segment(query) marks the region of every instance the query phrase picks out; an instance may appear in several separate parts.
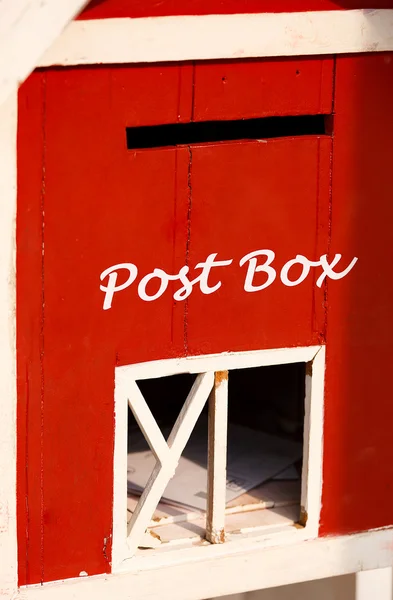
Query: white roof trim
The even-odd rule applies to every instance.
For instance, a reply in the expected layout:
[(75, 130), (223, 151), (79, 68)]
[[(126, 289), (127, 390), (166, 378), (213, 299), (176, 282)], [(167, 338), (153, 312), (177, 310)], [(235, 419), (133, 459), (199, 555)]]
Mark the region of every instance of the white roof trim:
[(251, 57), (264, 57), (369, 52), (393, 50), (393, 10), (352, 10), (309, 12), (161, 17), (153, 18), (92, 20), (72, 22), (39, 62), (39, 66), (91, 64), (109, 64), (207, 59), (231, 59)]

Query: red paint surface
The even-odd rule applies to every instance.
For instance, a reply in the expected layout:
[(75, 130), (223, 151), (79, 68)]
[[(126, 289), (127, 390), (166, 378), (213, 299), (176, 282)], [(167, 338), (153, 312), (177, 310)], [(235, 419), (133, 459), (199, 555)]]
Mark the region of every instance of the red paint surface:
[(275, 0), (191, 0), (186, 1), (182, 0), (93, 0), (79, 17), (85, 19), (93, 19), (158, 16), (181, 15), (230, 14), (240, 13), (285, 12), (351, 9), (386, 8), (393, 8), (392, 0), (283, 0), (279, 2)]
[[(388, 244), (392, 214), (393, 117), (390, 110), (393, 94), (393, 55), (376, 54), (363, 57), (339, 58), (337, 70), (331, 240), (329, 236), (330, 138), (322, 136), (205, 146), (132, 151), (126, 149), (125, 126), (167, 123), (203, 118), (239, 118), (246, 116), (323, 112), (331, 106), (333, 78), (332, 59), (244, 62), (242, 72), (237, 64), (139, 67), (63, 69), (34, 73), (20, 90), (18, 153), (19, 171), (17, 243), (18, 440), (18, 510), (19, 584), (108, 572), (111, 553), (113, 454), (113, 390), (115, 365), (197, 353), (312, 344), (328, 338), (322, 534), (341, 533), (392, 524), (393, 519), (391, 433), (392, 411), (390, 378), (392, 323), (390, 315), (391, 284), (389, 279), (392, 251)], [(213, 252), (237, 262), (245, 253), (264, 247), (277, 251), (277, 267), (300, 252), (313, 260), (328, 250), (342, 253), (345, 261), (359, 255), (359, 263), (346, 279), (329, 283), (327, 322), (324, 310), (324, 290), (316, 289), (311, 278), (296, 288), (286, 288), (278, 281), (262, 292), (247, 295), (243, 289), (245, 269), (234, 265), (219, 274), (223, 284), (218, 293), (205, 297), (195, 288), (187, 304), (173, 302), (170, 290), (155, 302), (145, 303), (137, 297), (135, 285), (116, 295), (111, 310), (103, 312), (99, 276), (105, 268), (120, 262), (135, 262), (143, 276), (158, 266), (172, 274), (188, 261), (191, 267)], [(370, 495), (378, 508), (370, 510)]]
[(390, 276), (393, 260), (391, 225), (393, 218), (392, 192), (393, 188), (393, 53), (338, 58), (337, 66), (333, 176), (332, 247), (351, 255), (355, 253), (360, 259), (350, 278), (328, 284), (328, 310), (324, 469), (323, 504), (321, 534), (344, 533), (391, 525), (393, 521), (393, 455), (392, 434), (393, 412), (393, 383), (391, 375), (393, 326), (392, 311), (393, 284)]
[[(194, 263), (214, 251), (223, 259), (234, 258), (234, 265), (221, 271), (222, 287), (209, 298), (197, 293), (191, 295), (188, 302), (187, 327), (187, 349), (190, 354), (221, 352), (225, 350), (248, 350), (264, 348), (317, 344), (324, 338), (323, 290), (315, 287), (315, 272), (301, 285), (292, 288), (284, 287), (278, 277), (272, 285), (260, 292), (246, 293), (242, 290), (247, 267), (238, 267), (241, 257), (254, 250), (266, 248), (274, 250), (276, 255), (273, 265), (278, 273), (287, 261), (300, 254), (317, 261), (321, 255), (327, 253), (328, 236), (329, 175), (331, 138), (314, 136), (205, 146), (192, 149), (192, 164), (191, 175), (192, 193), (190, 239), (190, 262)], [(267, 279), (265, 274), (255, 274), (255, 285), (260, 285)], [(300, 271), (294, 269), (291, 275), (294, 279)]]
[[(276, 114), (279, 92), (284, 90), (281, 113), (317, 112), (331, 103), (332, 60), (321, 59), (245, 63), (240, 81), (237, 65), (198, 66), (197, 78), (192, 65), (151, 67), (70, 69), (34, 73), (21, 89), (19, 131), (18, 264), (18, 507), (20, 584), (59, 579), (109, 571), (112, 512), (113, 444), (113, 390), (115, 365), (209, 351), (316, 343), (324, 335), (323, 292), (312, 287), (312, 280), (290, 291), (277, 281), (266, 294), (246, 294), (243, 289), (245, 270), (236, 265), (223, 276), (223, 294), (205, 298), (196, 288), (187, 305), (173, 302), (170, 290), (154, 303), (139, 300), (135, 286), (115, 296), (112, 310), (103, 312), (99, 276), (104, 269), (120, 262), (136, 262), (142, 276), (158, 266), (173, 274), (189, 260), (190, 268), (214, 251), (238, 260), (248, 251), (271, 246), (277, 253), (277, 266), (303, 251), (311, 260), (327, 248), (329, 139), (305, 138), (241, 144), (237, 142), (195, 148), (191, 166), (189, 148), (128, 151), (124, 126), (187, 121), (214, 108), (215, 117), (235, 118), (249, 114), (253, 89), (256, 100), (255, 114)], [(220, 115), (206, 89), (224, 73), (228, 84), (228, 95), (221, 91), (224, 109)], [(291, 213), (291, 232), (284, 231), (281, 219), (286, 210)], [(238, 322), (238, 309), (247, 306), (247, 324)], [(220, 301), (225, 300), (220, 322), (214, 317)], [(330, 71), (330, 87), (320, 83)], [(271, 64), (276, 65), (280, 76), (274, 79)], [(266, 315), (272, 298), (277, 306)], [(261, 87), (266, 91), (266, 101), (261, 103)], [(315, 102), (322, 88), (324, 100)], [(243, 94), (246, 83), (250, 88), (248, 97)], [(247, 186), (241, 187), (247, 170)]]
[(17, 484), (18, 516), (17, 523), (19, 581), (24, 582), (39, 582), (42, 578), (41, 558), (42, 548), (41, 521), (42, 487), (41, 459), (42, 455), (42, 427), (41, 416), (42, 388), (40, 358), (42, 351), (42, 268), (41, 261), (42, 231), (41, 198), (44, 146), (43, 111), (44, 92), (42, 75), (33, 74), (21, 88), (18, 119), (18, 167), (17, 264), (17, 384), (18, 398), (17, 409), (18, 461)]
[(285, 115), (310, 114), (330, 114), (332, 109), (333, 58), (327, 57), (323, 60), (317, 59), (297, 59), (293, 61), (287, 61), (280, 59), (272, 59), (262, 62), (258, 60), (201, 63), (196, 63), (195, 72), (194, 108), (193, 115), (195, 120), (235, 119)]

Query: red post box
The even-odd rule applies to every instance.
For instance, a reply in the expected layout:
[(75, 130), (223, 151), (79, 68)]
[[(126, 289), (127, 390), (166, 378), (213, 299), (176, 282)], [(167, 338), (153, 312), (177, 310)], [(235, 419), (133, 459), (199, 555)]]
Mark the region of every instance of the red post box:
[[(363, 560), (369, 569), (391, 566), (393, 507), (391, 426), (393, 411), (391, 400), (391, 247), (393, 136), (393, 49), (389, 36), (373, 26), (392, 18), (389, 1), (362, 13), (359, 2), (346, 7), (327, 1), (280, 5), (278, 14), (270, 2), (193, 3), (185, 9), (176, 2), (144, 3), (110, 0), (92, 3), (19, 89), (17, 163), (17, 494), (18, 578), (29, 597), (75, 589), (75, 598), (87, 593), (126, 595), (167, 597), (186, 580), (191, 589), (181, 597), (198, 598), (356, 571)], [(261, 51), (254, 23), (278, 33)], [(203, 582), (202, 571), (210, 565), (218, 571), (215, 582)], [(206, 27), (206, 46), (193, 33), (193, 28)], [(40, 589), (33, 586), (59, 580), (74, 581)], [(358, 38), (350, 32), (362, 22), (366, 33)], [(126, 43), (130, 31), (141, 33), (129, 48)], [(235, 584), (235, 573), (243, 568), (244, 584)], [(156, 36), (165, 34), (161, 60)], [(181, 46), (179, 40), (190, 35), (190, 48)], [(217, 28), (217, 44), (210, 33)]]

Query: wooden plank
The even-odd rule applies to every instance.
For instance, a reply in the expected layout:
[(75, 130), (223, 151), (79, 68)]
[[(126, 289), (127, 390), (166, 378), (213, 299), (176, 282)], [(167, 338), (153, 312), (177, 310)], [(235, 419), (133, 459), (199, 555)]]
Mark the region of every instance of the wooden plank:
[[(220, 291), (210, 295), (208, 303), (203, 294), (188, 297), (188, 347), (190, 355), (207, 354), (234, 349), (234, 338), (238, 350), (249, 350), (315, 345), (324, 337), (325, 317), (323, 309), (324, 288), (317, 288), (312, 273), (299, 285), (288, 290), (279, 278), (285, 262), (300, 254), (316, 262), (328, 249), (328, 236), (331, 138), (327, 136), (300, 136), (197, 146), (192, 149), (192, 163), (191, 180), (193, 206), (189, 250), (190, 260), (193, 264), (219, 246), (221, 260), (237, 256), (232, 266), (215, 270), (214, 281), (221, 281)], [(277, 275), (273, 284), (263, 289), (257, 289), (267, 281), (267, 272), (254, 273), (253, 279), (256, 290), (245, 292), (245, 283), (250, 263), (237, 267), (238, 261), (249, 252), (260, 248), (274, 249), (274, 258), (271, 265)], [(256, 260), (261, 266), (267, 262), (267, 256), (259, 256)], [(238, 318), (240, 306), (243, 318)]]
[(42, 292), (43, 236), (41, 205), (42, 198), (40, 193), (32, 194), (32, 190), (42, 189), (44, 157), (44, 105), (46, 74), (34, 72), (19, 90), (18, 125), (18, 175), (17, 234), (16, 238), (17, 254), (17, 369), (18, 387), (17, 426), (18, 445), (17, 497), (18, 517), (18, 575), (20, 584), (34, 583), (40, 580), (43, 570), (41, 513), (42, 509), (41, 484), (43, 404), (42, 400), (43, 312)]
[[(329, 282), (327, 301), (328, 316), (324, 429), (323, 493), (320, 535), (334, 535), (382, 527), (393, 523), (393, 467), (392, 425), (393, 419), (393, 380), (391, 376), (393, 324), (391, 301), (393, 294), (393, 279), (382, 274), (390, 271), (393, 260), (393, 246), (391, 239), (393, 171), (393, 53), (352, 57), (338, 57), (336, 86), (332, 177), (332, 210), (331, 249), (338, 249), (349, 262), (356, 255), (359, 260), (351, 276), (339, 282)], [(370, 508), (369, 499), (370, 489), (372, 494), (374, 510)]]
[[(134, 127), (186, 122), (191, 121), (193, 85), (193, 66), (188, 64), (173, 64), (169, 65), (151, 64), (143, 68), (118, 65), (114, 68), (109, 68), (104, 77), (110, 82), (112, 93), (112, 108), (116, 113), (116, 122), (123, 127)], [(158, 88), (162, 89), (160, 95), (154, 94), (153, 90)]]
[(220, 63), (197, 63), (195, 67), (194, 121), (221, 120), (308, 114), (330, 114), (332, 109), (333, 75), (333, 60), (330, 56), (305, 59), (301, 58), (269, 59), (245, 61), (224, 61)]
[[(18, 495), (20, 538), (20, 584), (78, 576), (81, 571), (94, 574), (110, 571), (112, 534), (114, 419), (114, 371), (120, 353), (126, 362), (183, 355), (183, 305), (176, 308), (170, 295), (158, 304), (145, 302), (135, 313), (133, 299), (114, 300), (121, 313), (103, 316), (99, 276), (113, 261), (114, 256), (127, 256), (147, 272), (159, 253), (161, 266), (169, 270), (184, 262), (188, 156), (186, 149), (135, 155), (127, 152), (125, 142), (125, 120), (139, 112), (142, 119), (147, 119), (149, 105), (143, 105), (146, 95), (133, 96), (131, 109), (126, 110), (133, 84), (143, 88), (143, 75), (127, 78), (126, 70), (103, 68), (98, 70), (35, 72), (22, 88), (20, 95), (18, 233), (18, 291), (19, 386)], [(177, 118), (177, 87), (173, 94), (171, 85), (180, 75), (176, 69), (169, 74), (165, 88), (169, 90), (161, 112), (157, 109), (157, 118)], [(151, 95), (161, 75), (154, 70), (145, 76)], [(70, 274), (60, 281), (57, 274), (61, 271)], [(41, 483), (45, 479), (45, 494), (41, 495)], [(45, 228), (45, 253), (41, 251)], [(68, 270), (73, 262), (81, 267)], [(44, 261), (45, 282), (41, 279)], [(91, 510), (98, 496), (101, 501)], [(41, 347), (45, 335), (45, 353)], [(63, 118), (58, 118), (61, 105)]]
[(208, 435), (208, 470), (207, 493), (206, 538), (210, 543), (225, 543), (225, 523), (227, 456), (228, 406), (228, 371), (219, 371), (215, 373), (214, 386), (209, 398)]

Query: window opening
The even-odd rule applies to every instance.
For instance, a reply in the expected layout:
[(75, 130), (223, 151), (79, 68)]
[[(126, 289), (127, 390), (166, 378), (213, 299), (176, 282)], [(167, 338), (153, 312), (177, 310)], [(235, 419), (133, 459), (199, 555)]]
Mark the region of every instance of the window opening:
[(301, 488), (305, 407), (305, 385), (306, 367), (305, 362), (235, 370), (231, 371), (228, 390), (229, 403), (228, 452), (228, 475), (230, 480), (230, 470), (229, 465), (233, 464), (237, 471), (249, 475), (249, 481), (242, 485), (250, 489), (226, 504), (226, 514), (232, 514), (233, 518), (227, 518), (226, 531), (247, 531), (257, 527), (273, 526), (286, 523), (297, 523), (300, 518)]
[[(183, 374), (136, 381), (133, 396), (128, 414), (127, 505), (128, 532), (132, 538), (137, 520), (135, 514), (146, 499), (141, 498), (141, 493), (152, 485), (152, 472), (159, 480), (161, 472), (167, 471), (167, 480), (158, 485), (155, 499), (151, 504), (152, 514), (147, 516), (133, 543), (138, 549), (162, 548), (181, 543), (199, 543), (206, 539), (212, 543), (223, 543), (233, 535), (274, 529), (298, 523), (300, 516), (305, 400), (306, 362), (236, 369), (196, 375)], [(167, 450), (172, 451), (171, 429), (180, 427), (193, 389), (202, 393), (188, 425), (191, 434), (180, 445), (183, 449), (176, 464), (171, 465)], [(164, 440), (158, 453), (164, 461), (169, 459), (169, 467), (160, 464), (154, 439), (147, 442), (142, 432), (150, 429), (143, 421), (149, 412)]]

